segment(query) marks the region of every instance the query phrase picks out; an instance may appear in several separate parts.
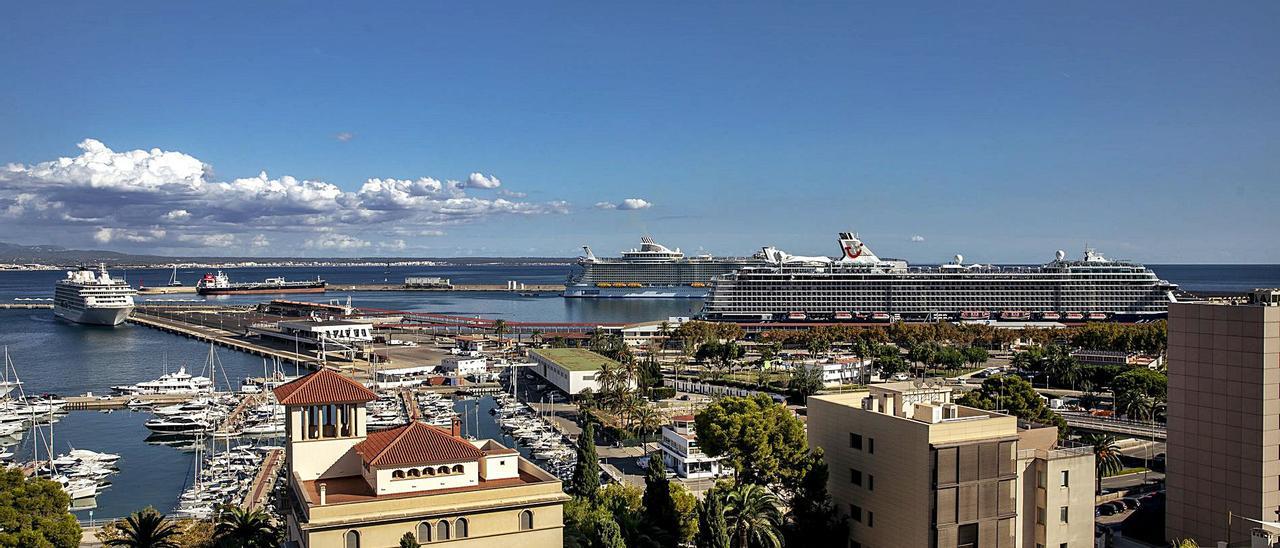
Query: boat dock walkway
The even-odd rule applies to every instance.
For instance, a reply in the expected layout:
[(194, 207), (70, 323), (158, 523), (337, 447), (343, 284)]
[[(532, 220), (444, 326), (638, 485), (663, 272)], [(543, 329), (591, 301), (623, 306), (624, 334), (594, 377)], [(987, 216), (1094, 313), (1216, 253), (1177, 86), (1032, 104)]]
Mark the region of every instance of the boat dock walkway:
[(238, 431), (244, 412), (248, 409), (257, 406), (263, 402), (265, 398), (265, 394), (251, 394), (242, 398), (235, 408), (227, 415), (219, 426), (215, 431), (214, 435), (225, 434)]
[(283, 449), (272, 449), (267, 455), (258, 471), (251, 488), (249, 489), (241, 503), (242, 508), (249, 511), (260, 509), (265, 503), (275, 484), (279, 468), (283, 462)]
[(195, 394), (187, 393), (185, 394), (164, 394), (125, 396), (73, 396), (62, 398), (67, 401), (66, 410), (110, 410), (126, 408), (129, 401), (135, 399), (153, 404), (162, 406), (185, 402), (193, 398)]
[(416, 399), (412, 390), (400, 390), (400, 396), (404, 404), (407, 416), (408, 416), (412, 419), (420, 418), (421, 414)]
[(160, 317), (136, 310), (126, 321), (136, 324), (180, 335), (255, 355), (271, 358), (277, 358), (284, 362), (308, 364), (314, 361), (314, 357), (304, 354), (272, 348), (239, 338), (234, 332)]
[(51, 303), (0, 303), (0, 309), (53, 309), (53, 304)]

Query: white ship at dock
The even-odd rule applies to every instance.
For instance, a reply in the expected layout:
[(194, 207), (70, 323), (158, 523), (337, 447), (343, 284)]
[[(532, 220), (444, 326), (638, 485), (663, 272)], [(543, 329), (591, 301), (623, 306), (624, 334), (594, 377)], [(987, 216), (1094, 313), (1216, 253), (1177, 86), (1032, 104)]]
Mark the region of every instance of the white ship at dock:
[(567, 283), (563, 297), (590, 298), (705, 298), (713, 277), (731, 272), (743, 267), (763, 264), (759, 257), (714, 257), (710, 255), (687, 256), (678, 248), (673, 250), (647, 237), (643, 237), (639, 248), (623, 251), (619, 258), (598, 258), (587, 245), (583, 247), (585, 255), (579, 258)]
[(134, 298), (137, 292), (124, 281), (111, 278), (104, 266), (100, 266), (98, 272), (83, 267), (74, 271), (68, 271), (65, 278), (56, 282), (54, 298), (54, 315), (76, 323), (113, 326), (122, 324), (135, 307)]
[(1012, 320), (1078, 321), (1155, 319), (1166, 316), (1169, 303), (1176, 301), (1176, 285), (1160, 279), (1142, 264), (1109, 259), (1089, 248), (1079, 260), (1068, 259), (1064, 251), (1058, 251), (1054, 260), (1040, 266), (1002, 266), (965, 263), (959, 254), (952, 263), (931, 267), (911, 267), (903, 260), (879, 258), (853, 233), (842, 233), (839, 240), (842, 254), (839, 258), (794, 256), (768, 246), (758, 254), (765, 263), (715, 278), (701, 315), (706, 319), (753, 322), (825, 321), (841, 322), (850, 321)]

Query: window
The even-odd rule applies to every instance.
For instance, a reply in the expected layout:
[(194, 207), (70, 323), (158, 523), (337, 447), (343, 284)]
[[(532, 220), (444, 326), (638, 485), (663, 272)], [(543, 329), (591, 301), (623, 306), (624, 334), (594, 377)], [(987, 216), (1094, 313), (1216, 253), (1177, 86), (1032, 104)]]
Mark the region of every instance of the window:
[(1036, 523), (1039, 525), (1044, 525), (1046, 520), (1045, 509), (1041, 507), (1037, 507), (1036, 512)]
[(868, 453), (873, 454), (875, 453), (875, 449), (874, 438), (868, 438)]
[(866, 524), (869, 528), (874, 526), (874, 512), (869, 510), (865, 513), (867, 517)]
[(851, 483), (855, 485), (861, 486), (863, 484), (862, 477), (862, 473), (855, 469), (850, 469), (851, 479)]
[(417, 469), (409, 469), (407, 474), (409, 478), (410, 477), (415, 478), (420, 477), (420, 471)]
[(1069, 470), (1062, 470), (1061, 473), (1061, 481), (1060, 483), (1061, 487), (1069, 487)]
[(463, 469), (464, 470), (462, 465), (458, 464), (459, 465), (455, 465), (451, 468), (453, 473), (459, 473), (457, 474), (463, 473)]
[(450, 539), (450, 523), (444, 520), (440, 520), (436, 525), (436, 531), (435, 539), (441, 541)]
[(468, 537), (468, 528), (469, 524), (467, 518), (458, 518), (454, 524), (454, 530), (455, 538), (462, 539)]
[(1047, 483), (1046, 472), (1043, 470), (1038, 470), (1037, 475), (1037, 486), (1040, 488), (1045, 488)]
[(859, 434), (850, 433), (850, 448), (860, 450), (862, 450), (863, 446), (863, 437)]
[(852, 520), (861, 523), (862, 521), (862, 510), (860, 506), (851, 503), (850, 508), (850, 515)]
[(345, 548), (360, 548), (360, 536), (358, 531), (353, 530), (347, 532), (344, 537), (345, 544)]
[(392, 478), (395, 479), (402, 479), (406, 476), (405, 475), (404, 471), (400, 470), (396, 470), (392, 472)]
[(534, 526), (533, 513), (526, 509), (519, 514), (519, 530), (532, 530)]
[(1060, 543), (1059, 548), (1068, 548), (1068, 543), (1067, 543), (1063, 542), (1065, 543)]
[(1060, 523), (1069, 523), (1068, 515), (1069, 517), (1069, 506), (1061, 506), (1060, 509)]
[(418, 523), (417, 532), (417, 540), (420, 542), (431, 542), (432, 538), (432, 529), (429, 523), (425, 522)]
[(874, 475), (871, 474), (867, 474), (867, 489), (870, 490), (874, 490)]

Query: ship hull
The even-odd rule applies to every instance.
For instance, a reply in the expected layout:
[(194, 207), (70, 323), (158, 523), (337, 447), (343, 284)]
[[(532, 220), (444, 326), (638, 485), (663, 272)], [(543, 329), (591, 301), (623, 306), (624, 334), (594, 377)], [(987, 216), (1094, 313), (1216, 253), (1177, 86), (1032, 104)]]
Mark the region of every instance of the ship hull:
[(661, 299), (702, 299), (707, 296), (709, 289), (705, 287), (675, 286), (667, 287), (659, 286), (635, 288), (605, 288), (582, 284), (567, 286), (563, 294), (565, 298), (596, 298)]
[(75, 323), (90, 325), (115, 326), (124, 323), (134, 307), (75, 309), (62, 306), (55, 306), (54, 311), (55, 316)]
[(242, 294), (260, 294), (309, 293), (323, 293), (327, 290), (325, 286), (313, 286), (311, 287), (283, 288), (246, 288), (242, 289), (234, 288), (197, 288), (197, 293), (201, 295), (219, 295)]

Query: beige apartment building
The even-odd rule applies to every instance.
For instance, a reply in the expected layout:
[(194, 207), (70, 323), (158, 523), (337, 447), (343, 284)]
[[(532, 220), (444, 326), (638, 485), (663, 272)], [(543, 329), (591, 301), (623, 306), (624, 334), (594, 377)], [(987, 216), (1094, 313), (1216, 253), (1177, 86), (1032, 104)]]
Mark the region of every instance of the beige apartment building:
[(322, 369), (273, 390), (278, 400), (288, 410), (286, 458), (289, 494), (286, 512), (287, 541), (304, 548), (381, 548), (397, 546), (405, 533), (413, 533), (419, 543), (462, 547), (515, 546), (522, 548), (561, 548), (563, 541), (563, 504), (567, 499), (559, 480), (493, 440), (469, 440), (460, 436), (457, 420), (449, 431), (413, 419), (400, 427), (367, 432), (365, 404), (377, 396), (360, 384), (329, 369)]
[[(1175, 303), (1170, 306), (1168, 328), (1168, 383), (1166, 539), (1193, 539), (1205, 547), (1220, 541), (1238, 543), (1249, 539), (1253, 525), (1238, 516), (1266, 521), (1280, 521), (1280, 290), (1256, 290), (1248, 304)], [(1228, 511), (1239, 517), (1228, 530)]]
[(830, 473), (829, 490), (837, 506), (851, 519), (850, 548), (887, 548), (905, 546), (936, 548), (1083, 548), (1093, 545), (1094, 460), (1089, 448), (1065, 448), (1058, 445), (1056, 428), (1020, 424), (1016, 417), (954, 404), (951, 389), (939, 383), (915, 381), (872, 386), (869, 390), (808, 398), (808, 437), (810, 445), (823, 448)]

